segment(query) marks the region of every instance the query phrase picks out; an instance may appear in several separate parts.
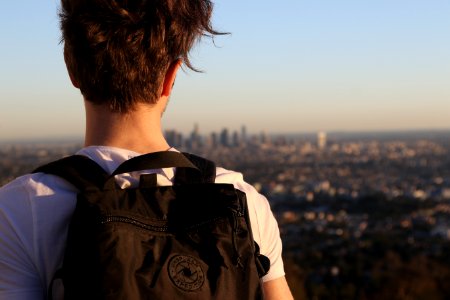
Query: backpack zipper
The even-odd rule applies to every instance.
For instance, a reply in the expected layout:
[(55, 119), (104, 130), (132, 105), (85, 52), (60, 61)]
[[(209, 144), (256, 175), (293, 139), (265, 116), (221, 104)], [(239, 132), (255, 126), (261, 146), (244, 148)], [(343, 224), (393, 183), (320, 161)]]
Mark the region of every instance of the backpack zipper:
[(232, 214), (233, 221), (232, 224), (232, 242), (235, 256), (234, 259), (235, 266), (238, 267), (242, 268), (244, 267), (241, 261), (241, 255), (237, 245), (237, 241), (238, 227), (239, 227), (238, 222), (238, 218), (243, 216), (243, 213), (240, 211), (233, 211)]
[(152, 231), (163, 232), (167, 232), (168, 230), (168, 226), (161, 225), (161, 226), (150, 225), (133, 218), (121, 216), (103, 216), (100, 221), (101, 224), (111, 223), (114, 222), (130, 224), (146, 230)]

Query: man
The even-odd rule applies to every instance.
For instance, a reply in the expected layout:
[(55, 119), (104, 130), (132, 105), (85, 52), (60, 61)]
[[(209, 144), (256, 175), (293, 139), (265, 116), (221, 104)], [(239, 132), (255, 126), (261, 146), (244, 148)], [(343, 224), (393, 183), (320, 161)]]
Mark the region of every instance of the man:
[[(201, 36), (219, 34), (211, 28), (210, 19), (213, 5), (207, 0), (143, 0), (137, 1), (117, 0), (62, 0), (60, 15), (66, 65), (73, 85), (81, 91), (84, 99), (86, 119), (85, 147), (77, 152), (94, 160), (110, 173), (127, 159), (146, 153), (161, 151), (174, 151), (164, 138), (161, 128), (161, 118), (168, 102), (178, 69), (182, 63), (192, 68), (187, 55), (192, 46)], [(76, 189), (59, 177), (37, 173), (18, 178), (0, 190), (0, 299), (43, 299), (57, 269), (61, 267), (68, 227), (76, 202)], [(268, 256), (271, 262), (270, 272), (263, 278), (263, 287), (266, 299), (292, 299), (284, 274), (281, 252), (281, 242), (277, 225), (266, 199), (243, 181), (241, 174), (218, 168), (216, 183), (230, 183), (247, 194), (252, 229), (255, 240), (260, 246), (262, 254)], [(158, 185), (172, 185), (175, 169), (146, 170), (157, 175)], [(139, 182), (139, 174), (125, 174), (117, 178), (118, 184), (123, 188), (134, 186)]]

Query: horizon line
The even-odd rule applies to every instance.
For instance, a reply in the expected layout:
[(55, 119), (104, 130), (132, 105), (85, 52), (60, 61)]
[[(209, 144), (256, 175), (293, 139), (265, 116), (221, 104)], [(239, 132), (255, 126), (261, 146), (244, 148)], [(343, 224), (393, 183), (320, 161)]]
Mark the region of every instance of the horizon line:
[[(305, 136), (316, 135), (320, 132), (324, 132), (328, 135), (362, 135), (367, 134), (371, 135), (378, 134), (416, 134), (435, 133), (446, 134), (450, 134), (450, 128), (433, 128), (431, 129), (421, 128), (415, 129), (403, 129), (361, 130), (353, 130), (341, 129), (326, 131), (328, 130), (318, 130), (314, 131), (310, 130), (306, 131), (302, 131), (268, 132), (264, 130), (247, 132), (247, 136), (256, 136), (263, 133), (273, 137), (286, 136)], [(83, 135), (75, 136), (76, 135), (68, 136), (48, 135), (50, 136), (34, 137), (29, 137), (7, 138), (4, 139), (0, 138), (0, 144), (15, 143), (37, 143), (56, 142), (83, 143)], [(214, 132), (221, 132), (220, 131), (212, 131), (208, 133), (200, 133), (200, 136), (206, 136)], [(184, 132), (178, 131), (183, 134), (189, 134), (191, 131)], [(167, 129), (163, 132), (170, 130), (178, 130), (174, 129)], [(237, 131), (238, 130), (231, 130), (230, 132)]]

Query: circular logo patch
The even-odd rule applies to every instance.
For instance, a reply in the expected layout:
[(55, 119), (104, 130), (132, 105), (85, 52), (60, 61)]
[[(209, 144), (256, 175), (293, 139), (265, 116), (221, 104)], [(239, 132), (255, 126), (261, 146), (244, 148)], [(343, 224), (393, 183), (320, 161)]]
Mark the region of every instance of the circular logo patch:
[(204, 281), (204, 273), (200, 266), (200, 264), (195, 258), (181, 255), (177, 255), (172, 257), (168, 265), (169, 276), (174, 284), (179, 288), (186, 291), (194, 291), (198, 289), (203, 285)]

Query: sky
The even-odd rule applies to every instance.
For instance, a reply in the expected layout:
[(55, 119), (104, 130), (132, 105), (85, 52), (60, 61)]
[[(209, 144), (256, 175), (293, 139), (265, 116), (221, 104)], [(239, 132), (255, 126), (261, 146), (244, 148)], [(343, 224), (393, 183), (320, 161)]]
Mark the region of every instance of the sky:
[[(192, 61), (203, 73), (182, 70), (178, 75), (169, 106), (163, 120), (164, 128), (188, 133), (197, 122), (201, 133), (206, 134), (226, 127), (233, 130), (245, 125), (249, 132), (288, 133), (326, 131), (380, 131), (430, 129), (450, 129), (450, 0), (282, 0), (276, 1), (258, 0), (217, 0), (212, 21), (217, 30), (232, 33), (226, 36), (217, 37), (214, 42), (203, 40), (191, 52)], [(3, 1), (0, 16), (0, 140), (70, 137), (82, 137), (84, 133), (84, 109), (81, 95), (70, 83), (64, 65), (57, 14), (59, 0), (22, 0), (18, 1)]]

